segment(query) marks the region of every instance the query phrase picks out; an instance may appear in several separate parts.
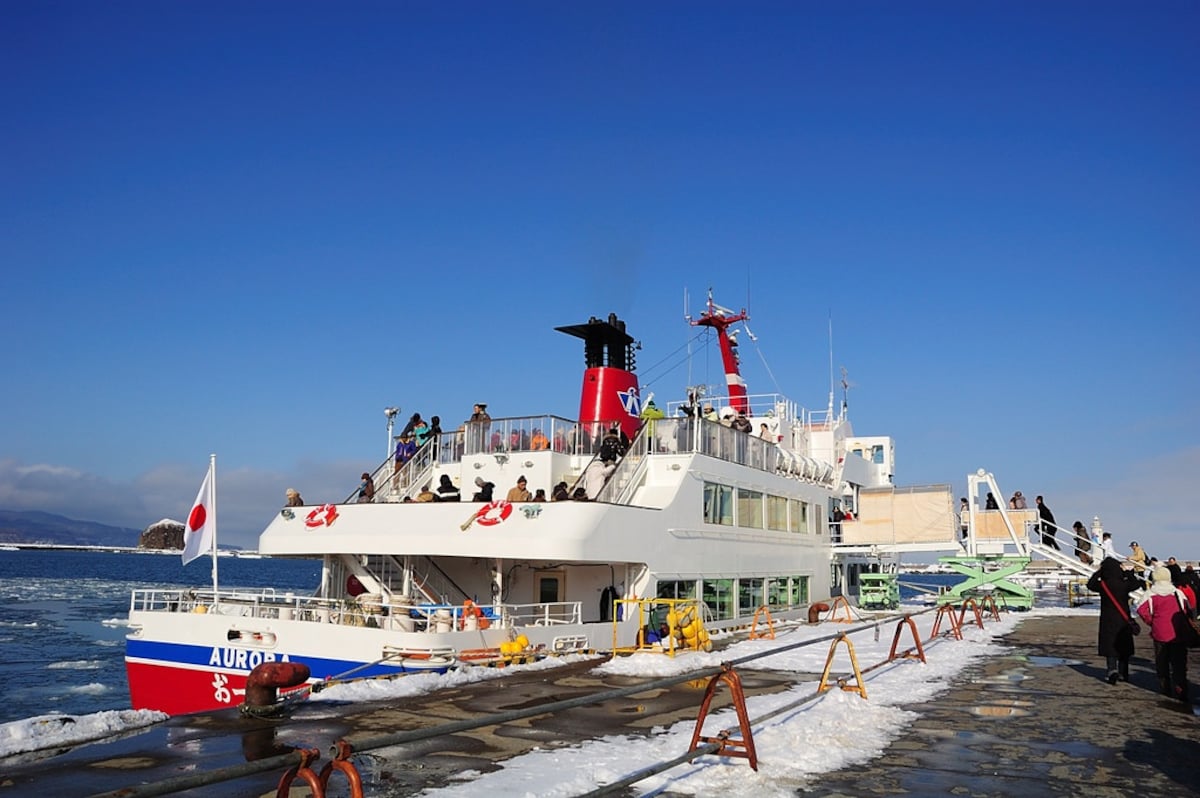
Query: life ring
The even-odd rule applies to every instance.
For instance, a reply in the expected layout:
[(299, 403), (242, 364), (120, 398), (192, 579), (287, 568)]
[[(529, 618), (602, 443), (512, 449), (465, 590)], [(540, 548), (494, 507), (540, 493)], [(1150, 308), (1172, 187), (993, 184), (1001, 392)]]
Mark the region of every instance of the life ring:
[(323, 526), (331, 526), (338, 516), (336, 505), (332, 504), (324, 504), (312, 510), (307, 516), (305, 522), (306, 526), (310, 528), (315, 528)]
[(490, 526), (495, 525), (509, 518), (513, 511), (513, 507), (512, 503), (506, 500), (493, 501), (479, 509), (475, 517), (475, 521), (483, 526)]

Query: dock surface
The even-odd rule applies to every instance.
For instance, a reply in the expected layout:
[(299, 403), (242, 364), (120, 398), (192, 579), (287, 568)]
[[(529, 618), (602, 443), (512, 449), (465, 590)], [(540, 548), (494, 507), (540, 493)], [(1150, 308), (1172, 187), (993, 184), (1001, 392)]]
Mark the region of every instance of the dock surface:
[[(819, 777), (798, 794), (831, 797), (876, 795), (1063, 796), (1200, 796), (1200, 719), (1191, 707), (1158, 695), (1149, 637), (1139, 636), (1129, 683), (1106, 684), (1103, 659), (1096, 654), (1096, 617), (1057, 615), (1028, 617), (1000, 641), (1010, 649), (1000, 656), (975, 662), (959, 673), (947, 691), (928, 703), (909, 705), (920, 717), (874, 761)], [(330, 742), (448, 723), (475, 716), (579, 696), (636, 683), (633, 678), (589, 675), (591, 664), (579, 663), (556, 669), (528, 672), (388, 703), (337, 704), (311, 701), (285, 722), (244, 719), (233, 711), (181, 718), (117, 740), (6, 764), (0, 773), (0, 798), (6, 795), (73, 796), (89, 795), (242, 764), (295, 746), (319, 747), (327, 761)], [(447, 784), (465, 770), (487, 771), (535, 747), (570, 744), (593, 737), (645, 733), (655, 726), (695, 719), (704, 685), (689, 683), (643, 695), (492, 726), (355, 757), (368, 796), (400, 796)], [(180, 792), (185, 796), (273, 796), (283, 769)], [(786, 689), (789, 680), (780, 674), (745, 671), (741, 679), (748, 695)]]

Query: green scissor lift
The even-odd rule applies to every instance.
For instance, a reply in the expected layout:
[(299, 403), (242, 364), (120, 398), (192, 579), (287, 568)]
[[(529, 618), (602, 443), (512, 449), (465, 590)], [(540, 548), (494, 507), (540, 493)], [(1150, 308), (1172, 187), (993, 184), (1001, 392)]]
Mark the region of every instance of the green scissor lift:
[(868, 609), (882, 609), (893, 610), (899, 607), (900, 599), (898, 577), (898, 573), (876, 573), (868, 572), (859, 574), (859, 606)]
[(939, 595), (938, 604), (959, 604), (966, 598), (978, 598), (990, 594), (1000, 608), (1027, 610), (1033, 606), (1035, 596), (1030, 589), (1007, 578), (1023, 571), (1032, 559), (1027, 556), (999, 555), (975, 555), (977, 556), (939, 558), (939, 562), (950, 566), (953, 570), (966, 576), (966, 579)]

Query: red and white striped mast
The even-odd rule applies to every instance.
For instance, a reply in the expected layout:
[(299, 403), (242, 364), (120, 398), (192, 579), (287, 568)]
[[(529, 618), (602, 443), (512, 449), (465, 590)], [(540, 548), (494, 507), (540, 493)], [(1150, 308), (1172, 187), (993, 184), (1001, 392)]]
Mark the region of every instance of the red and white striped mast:
[(727, 328), (739, 322), (748, 320), (748, 316), (744, 308), (738, 313), (714, 304), (711, 289), (708, 294), (707, 307), (698, 320), (689, 320), (692, 326), (704, 326), (712, 328), (716, 332), (722, 357), (731, 409), (739, 413), (750, 414), (745, 382), (740, 373), (738, 356), (735, 349), (736, 341), (727, 333)]

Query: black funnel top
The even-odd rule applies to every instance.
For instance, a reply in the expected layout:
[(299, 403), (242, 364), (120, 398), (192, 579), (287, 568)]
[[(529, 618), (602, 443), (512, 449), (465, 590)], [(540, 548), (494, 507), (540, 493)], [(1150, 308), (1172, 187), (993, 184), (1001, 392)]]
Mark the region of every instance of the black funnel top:
[(587, 368), (606, 366), (620, 369), (631, 372), (635, 370), (633, 347), (634, 339), (625, 332), (625, 322), (618, 319), (615, 313), (610, 313), (606, 321), (593, 316), (584, 324), (558, 327), (554, 330), (585, 340), (585, 360)]

